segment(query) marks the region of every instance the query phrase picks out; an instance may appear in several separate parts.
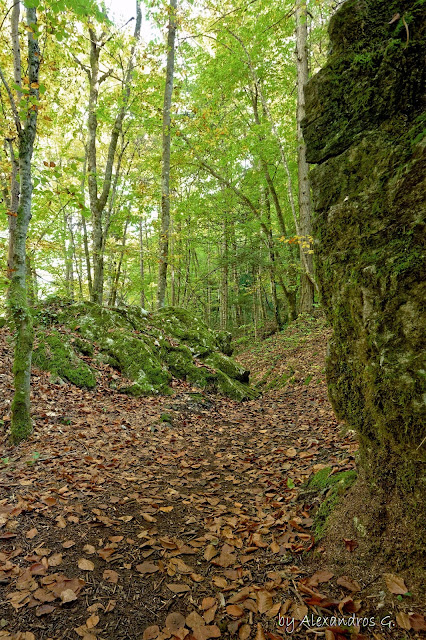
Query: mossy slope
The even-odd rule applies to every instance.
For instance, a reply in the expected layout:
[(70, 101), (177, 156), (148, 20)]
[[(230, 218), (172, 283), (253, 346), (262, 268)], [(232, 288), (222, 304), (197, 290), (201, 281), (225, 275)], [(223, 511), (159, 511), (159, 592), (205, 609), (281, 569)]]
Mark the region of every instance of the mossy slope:
[(116, 308), (105, 308), (95, 304), (86, 303), (56, 303), (34, 314), (38, 323), (37, 340), (34, 352), (34, 363), (79, 386), (91, 388), (96, 385), (96, 377), (88, 359), (82, 360), (81, 355), (93, 357), (116, 368), (133, 382), (123, 390), (135, 396), (171, 392), (170, 383), (173, 376), (201, 387), (216, 391), (237, 400), (253, 398), (257, 395), (249, 386), (249, 373), (230, 358), (230, 336), (224, 332), (215, 332), (182, 308), (166, 308), (151, 314), (136, 307)]

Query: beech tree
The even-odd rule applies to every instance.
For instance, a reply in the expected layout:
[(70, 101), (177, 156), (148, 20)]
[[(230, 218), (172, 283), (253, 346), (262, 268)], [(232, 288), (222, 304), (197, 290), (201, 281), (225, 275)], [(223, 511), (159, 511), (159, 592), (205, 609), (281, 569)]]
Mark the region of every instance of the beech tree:
[(167, 281), (167, 274), (169, 243), (170, 213), (170, 179), (171, 109), (174, 75), (175, 47), (176, 17), (177, 0), (170, 0), (169, 9), (169, 16), (167, 46), (167, 56), (166, 77), (164, 93), (162, 133), (162, 164), (161, 187), (161, 226), (159, 248), (159, 262), (158, 283), (157, 302), (158, 308), (164, 307), (165, 303), (165, 296)]
[(4, 71), (0, 68), (0, 77), (6, 91), (15, 127), (18, 152), (18, 159), (16, 160), (12, 140), (8, 138), (12, 166), (10, 206), (9, 216), (16, 217), (16, 222), (9, 226), (10, 237), (9, 260), (10, 277), (9, 296), (10, 311), (15, 325), (14, 384), (14, 392), (11, 417), (11, 435), (13, 442), (17, 443), (28, 436), (32, 429), (30, 413), (30, 382), (33, 339), (33, 324), (28, 304), (26, 280), (27, 275), (26, 244), (29, 224), (31, 217), (32, 189), (32, 162), (34, 143), (36, 137), (39, 93), (39, 81), (40, 51), (38, 41), (37, 12), (35, 7), (27, 6), (25, 11), (27, 32), (26, 57), (28, 76), (23, 75), (19, 36), (20, 2), (14, 2), (11, 13), (11, 35), (13, 58), (13, 84), (11, 88)]

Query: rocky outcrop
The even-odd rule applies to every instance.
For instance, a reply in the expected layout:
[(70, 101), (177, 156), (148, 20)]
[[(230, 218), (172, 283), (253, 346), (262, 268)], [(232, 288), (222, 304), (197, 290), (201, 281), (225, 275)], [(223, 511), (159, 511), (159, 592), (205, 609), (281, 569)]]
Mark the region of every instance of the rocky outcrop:
[(243, 400), (256, 397), (257, 393), (249, 386), (249, 373), (231, 358), (230, 333), (212, 331), (205, 324), (183, 309), (177, 308), (166, 308), (151, 314), (137, 307), (107, 308), (91, 303), (53, 304), (35, 312), (36, 332), (33, 359), (35, 365), (79, 386), (90, 388), (96, 387), (96, 368), (90, 364), (96, 361), (110, 365), (122, 373), (132, 383), (122, 387), (123, 391), (136, 396), (171, 392), (172, 377), (188, 381), (197, 386), (218, 392), (237, 400)]
[(323, 304), (333, 329), (327, 364), (329, 394), (336, 413), (358, 432), (361, 445), (361, 464), (370, 487), (382, 492), (384, 520), (398, 527), (397, 518), (405, 522), (407, 535), (413, 532), (423, 510), (421, 468), (425, 455), (425, 323), (424, 308), (426, 289), (424, 262), (426, 172), (425, 153), (425, 30), (426, 4), (424, 0), (347, 0), (331, 20), (329, 30), (331, 46), (327, 64), (307, 85), (304, 132), (309, 162), (316, 164), (311, 173), (314, 201), (314, 233), (316, 245), (316, 266)]

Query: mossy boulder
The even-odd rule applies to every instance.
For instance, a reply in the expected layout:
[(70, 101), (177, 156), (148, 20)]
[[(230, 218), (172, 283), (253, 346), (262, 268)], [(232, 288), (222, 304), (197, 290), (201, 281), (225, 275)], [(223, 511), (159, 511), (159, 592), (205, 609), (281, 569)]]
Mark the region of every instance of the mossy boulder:
[[(225, 332), (215, 332), (186, 310), (178, 308), (166, 308), (154, 313), (148, 313), (136, 307), (105, 308), (89, 302), (59, 304), (57, 300), (53, 306), (35, 312), (35, 320), (39, 322), (39, 345), (36, 349), (34, 363), (82, 386), (94, 386), (96, 378), (89, 365), (81, 360), (80, 355), (93, 357), (94, 361), (105, 363), (119, 370), (131, 383), (121, 389), (135, 396), (160, 393), (170, 393), (172, 377), (187, 381), (201, 388), (216, 391), (237, 400), (251, 399), (257, 395), (249, 386), (249, 373), (229, 357), (230, 349), (230, 336)], [(91, 375), (80, 385), (78, 373), (62, 374), (67, 368), (72, 371), (79, 367)], [(60, 337), (54, 326), (63, 327), (67, 333)]]
[(68, 336), (53, 329), (46, 331), (38, 330), (36, 335), (33, 353), (33, 363), (40, 368), (48, 371), (80, 387), (94, 388), (96, 384), (96, 376), (90, 367), (82, 360), (77, 355)]

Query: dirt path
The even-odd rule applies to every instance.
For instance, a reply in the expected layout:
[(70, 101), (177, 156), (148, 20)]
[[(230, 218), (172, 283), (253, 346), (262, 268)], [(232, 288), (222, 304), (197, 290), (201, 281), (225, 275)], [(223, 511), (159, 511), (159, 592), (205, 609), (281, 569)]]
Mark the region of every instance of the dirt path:
[[(308, 501), (301, 485), (316, 471), (328, 464), (336, 472), (353, 468), (356, 445), (351, 435), (343, 438), (330, 408), (323, 379), (324, 337), (318, 332), (292, 341), (276, 366), (281, 380), (286, 367), (295, 372), (292, 359), (298, 364), (297, 375), (283, 388), (272, 389), (258, 400), (241, 404), (200, 393), (180, 382), (173, 397), (134, 399), (112, 392), (105, 383), (94, 395), (67, 385), (49, 385), (48, 375), (37, 371), (34, 380), (35, 435), (15, 450), (3, 442), (0, 487), (0, 638), (26, 639), (163, 639), (253, 638), (259, 640), (289, 637), (292, 621), (313, 615), (349, 617), (355, 612), (364, 611), (363, 586), (348, 578), (346, 585), (324, 567), (312, 533), (314, 501)], [(329, 620), (318, 627), (318, 635), (306, 624), (290, 635), (294, 638), (324, 637), (328, 640), (401, 638), (402, 629), (354, 632), (331, 631)], [(9, 351), (3, 335), (2, 352), (3, 418), (7, 424), (7, 396), (10, 388)], [(244, 354), (241, 361), (257, 360), (257, 379), (265, 375), (268, 348), (278, 349), (272, 340), (264, 352)], [(313, 578), (315, 561), (321, 570)]]

